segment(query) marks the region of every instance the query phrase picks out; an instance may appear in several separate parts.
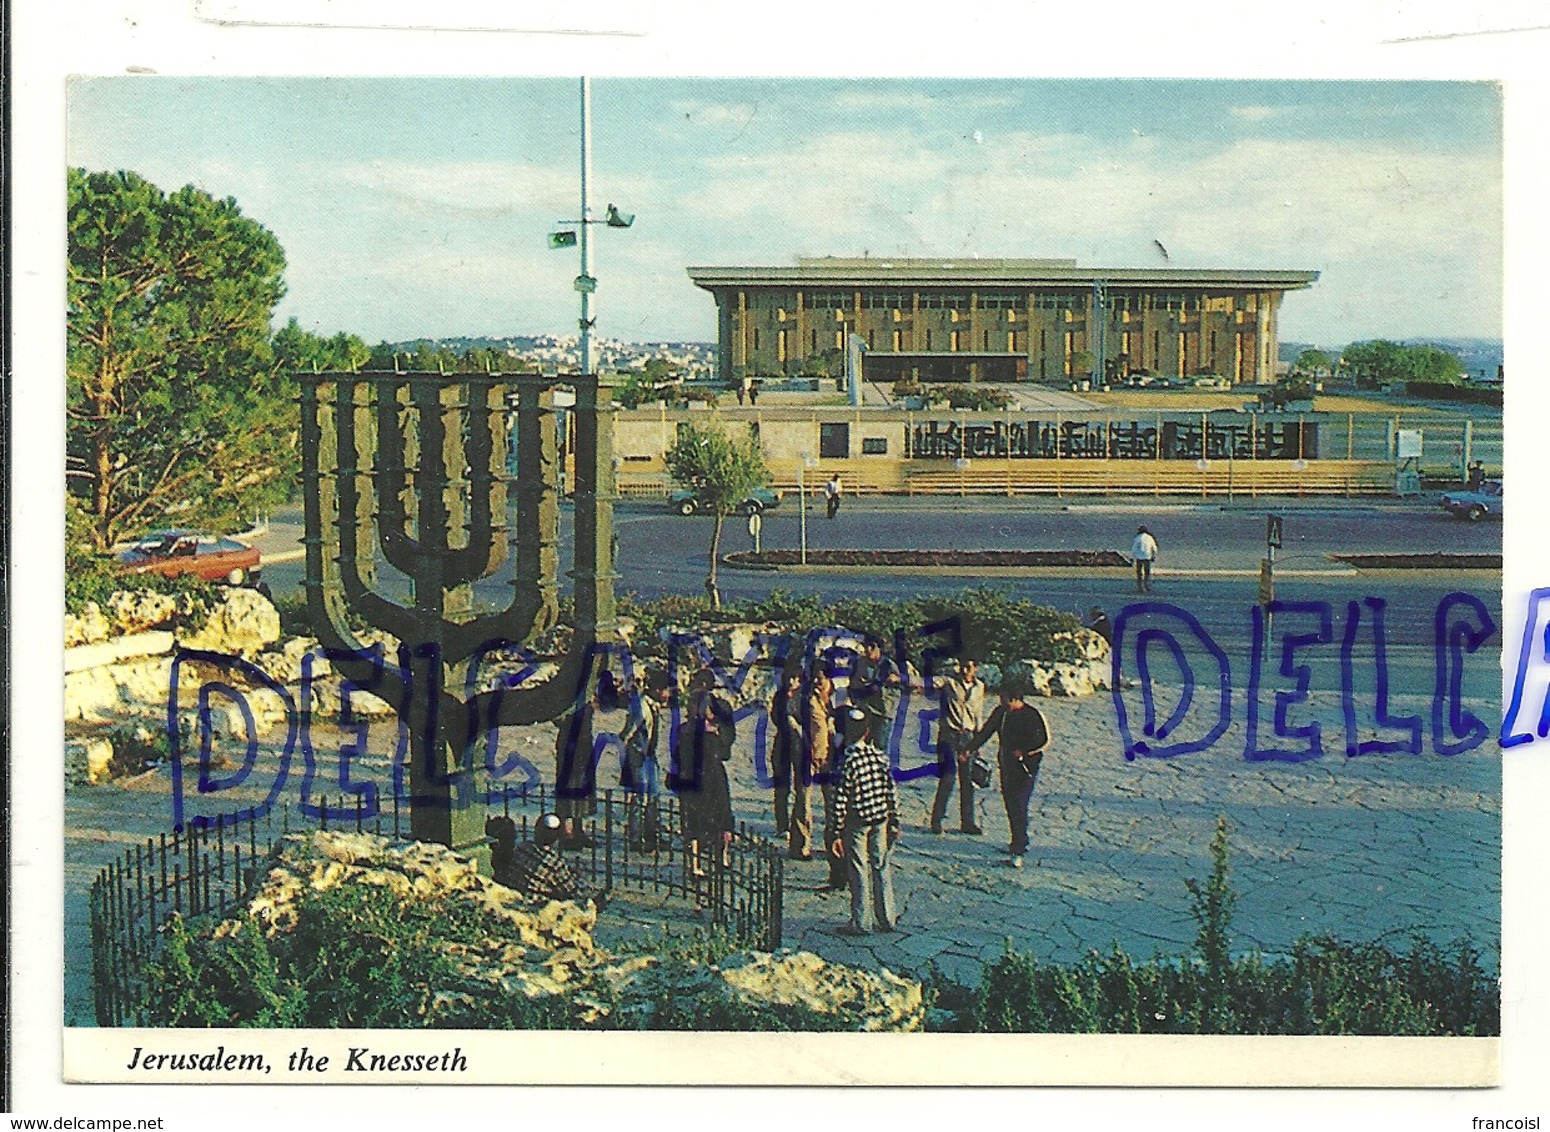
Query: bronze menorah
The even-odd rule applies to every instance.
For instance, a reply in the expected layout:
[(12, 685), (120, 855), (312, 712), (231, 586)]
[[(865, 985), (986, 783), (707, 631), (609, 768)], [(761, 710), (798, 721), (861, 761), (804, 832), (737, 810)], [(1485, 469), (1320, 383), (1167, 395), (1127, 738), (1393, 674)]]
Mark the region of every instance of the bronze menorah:
[[(613, 590), (612, 513), (614, 494), (611, 387), (595, 375), (568, 376), (362, 372), (300, 375), (307, 607), (330, 662), (351, 684), (381, 696), (398, 709), (401, 739), (395, 790), (407, 782), (411, 837), (462, 848), (483, 840), (475, 748), (488, 728), (553, 720), (572, 706), (597, 644), (618, 640)], [(557, 623), (560, 455), (554, 387), (573, 387), (575, 637), (555, 676), (531, 687), (477, 690), (472, 679), (455, 691), (451, 671), (502, 651), (521, 649)], [(473, 583), (497, 577), (509, 556), (511, 600), (497, 612), (476, 611)], [(353, 631), (359, 623), (390, 633), (399, 643), (396, 664)], [(410, 585), (409, 601), (387, 597), (379, 580), (378, 558)], [(516, 473), (507, 471), (514, 416)], [(507, 520), (514, 485), (514, 519)]]

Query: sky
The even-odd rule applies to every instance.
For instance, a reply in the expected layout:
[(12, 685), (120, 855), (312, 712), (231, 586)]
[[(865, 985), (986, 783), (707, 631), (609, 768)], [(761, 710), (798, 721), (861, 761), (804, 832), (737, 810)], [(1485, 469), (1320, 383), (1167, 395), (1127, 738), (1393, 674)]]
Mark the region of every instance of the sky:
[[(638, 217), (631, 230), (594, 229), (597, 331), (625, 340), (715, 340), (714, 301), (687, 278), (688, 265), (791, 265), (799, 255), (1075, 258), (1081, 266), (1316, 269), (1320, 280), (1282, 305), (1280, 338), (1336, 346), (1368, 337), (1501, 337), (1502, 163), (1500, 91), (1494, 84), (1451, 82), (661, 79), (593, 79), (593, 210), (612, 202)], [(371, 341), (454, 336), (575, 332), (577, 252), (548, 250), (545, 234), (579, 213), (579, 81), (552, 79), (175, 78), (133, 75), (72, 82), (67, 160), (88, 169), (131, 169), (169, 190), (190, 182), (238, 206), (277, 235), (287, 254), (287, 295), (276, 314), (321, 334), (349, 331)]]

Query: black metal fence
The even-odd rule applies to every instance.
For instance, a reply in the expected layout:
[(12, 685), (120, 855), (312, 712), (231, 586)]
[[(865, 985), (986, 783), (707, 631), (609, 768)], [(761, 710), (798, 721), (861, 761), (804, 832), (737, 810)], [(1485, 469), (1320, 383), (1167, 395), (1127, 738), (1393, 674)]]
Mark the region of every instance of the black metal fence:
[[(288, 833), (333, 827), (401, 839), (408, 824), (395, 802), (391, 811), (369, 815), (357, 807), (352, 820), (304, 820), (289, 807), (215, 827), (161, 835), (127, 851), (98, 874), (89, 891), (89, 924), (95, 1012), (99, 1026), (146, 1025), (146, 971), (169, 915), (225, 915), (244, 902), (265, 877), (262, 867), (275, 843)], [(686, 837), (678, 800), (671, 796), (650, 800), (609, 789), (599, 796), (579, 825), (585, 836), (567, 859), (596, 890), (611, 894), (635, 892), (698, 908), (702, 920), (749, 946), (773, 951), (782, 944), (784, 847), (752, 834), (741, 823), (727, 843), (696, 845)], [(491, 799), (490, 809), (513, 818), (522, 839), (553, 801), (546, 786), (511, 791)], [(321, 812), (329, 813), (328, 799), (321, 799)]]

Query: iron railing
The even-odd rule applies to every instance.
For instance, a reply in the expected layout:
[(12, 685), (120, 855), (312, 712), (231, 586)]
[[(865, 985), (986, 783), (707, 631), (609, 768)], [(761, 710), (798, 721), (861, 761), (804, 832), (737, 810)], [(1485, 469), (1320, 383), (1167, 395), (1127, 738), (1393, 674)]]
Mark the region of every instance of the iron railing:
[[(407, 834), (407, 818), (397, 808), (368, 814), (358, 803), (352, 820), (304, 821), (287, 804), (262, 816), (150, 838), (101, 870), (89, 891), (89, 928), (95, 1013), (99, 1026), (147, 1025), (146, 974), (169, 916), (227, 915), (248, 899), (266, 875), (262, 867), (276, 842), (286, 834), (313, 829), (348, 829), (399, 839)], [(594, 812), (581, 821), (585, 848), (565, 856), (592, 887), (607, 894), (640, 893), (698, 908), (701, 918), (744, 945), (771, 951), (782, 945), (784, 847), (750, 833), (741, 823), (723, 852), (706, 847), (691, 857), (677, 798), (668, 796), (647, 807), (641, 798), (608, 789), (595, 800)], [(547, 812), (553, 800), (546, 785), (512, 790), (492, 798), (489, 806), (512, 818), (524, 840), (537, 817)], [(328, 799), (320, 799), (320, 813), (329, 814)]]

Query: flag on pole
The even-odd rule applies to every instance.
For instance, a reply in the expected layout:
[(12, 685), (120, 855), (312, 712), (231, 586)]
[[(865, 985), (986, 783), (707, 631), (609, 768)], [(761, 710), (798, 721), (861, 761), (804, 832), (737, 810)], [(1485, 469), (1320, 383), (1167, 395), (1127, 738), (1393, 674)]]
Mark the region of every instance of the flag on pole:
[(577, 233), (572, 230), (552, 231), (548, 236), (548, 246), (552, 249), (558, 249), (577, 246)]

